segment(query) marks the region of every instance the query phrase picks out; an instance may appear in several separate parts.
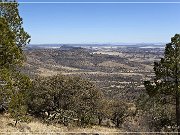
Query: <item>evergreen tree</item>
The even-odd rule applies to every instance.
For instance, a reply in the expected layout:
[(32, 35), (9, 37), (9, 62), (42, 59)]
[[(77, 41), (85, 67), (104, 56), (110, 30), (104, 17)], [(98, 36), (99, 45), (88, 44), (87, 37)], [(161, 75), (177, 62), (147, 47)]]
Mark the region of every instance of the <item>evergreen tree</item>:
[(23, 21), (19, 14), (19, 12), (18, 8), (19, 4), (15, 1), (17, 0), (12, 1), (10, 0), (0, 0), (0, 17), (6, 18), (5, 19), (7, 22), (11, 31), (13, 32), (15, 37), (15, 41), (16, 45), (20, 47), (24, 46), (30, 42), (30, 38), (29, 34), (25, 31), (22, 25), (23, 25)]
[(15, 68), (15, 66), (22, 64), (23, 55), (22, 53), (22, 49), (17, 46), (15, 42), (15, 36), (14, 32), (12, 32), (9, 28), (9, 26), (6, 20), (4, 19), (6, 18), (0, 18), (0, 67), (1, 69), (5, 68), (10, 69)]
[(22, 74), (19, 70), (19, 69), (22, 65), (24, 61), (24, 57), (22, 47), (23, 46), (30, 42), (29, 41), (30, 36), (25, 32), (22, 26), (22, 19), (19, 15), (18, 8), (18, 4), (15, 2), (6, 3), (9, 1), (1, 1), (0, 6), (0, 110), (5, 110), (9, 112), (12, 117), (16, 119), (16, 126), (18, 120), (24, 120), (24, 117), (26, 113), (26, 109), (27, 91), (31, 85), (30, 79), (25, 75)]
[[(176, 34), (175, 36), (171, 38), (171, 43), (168, 43), (166, 46), (164, 56), (159, 62), (155, 62), (154, 65), (155, 77), (153, 82), (147, 81), (144, 82), (147, 93), (148, 94), (150, 98), (164, 106), (160, 106), (162, 107), (164, 107), (168, 104), (170, 104), (171, 108), (174, 106), (175, 110), (174, 115), (175, 113), (176, 122), (176, 126), (179, 133), (180, 135), (180, 81), (179, 83), (180, 79), (180, 34)], [(172, 110), (172, 114), (173, 113), (173, 109), (170, 110)], [(163, 108), (166, 109), (170, 109), (168, 108)]]

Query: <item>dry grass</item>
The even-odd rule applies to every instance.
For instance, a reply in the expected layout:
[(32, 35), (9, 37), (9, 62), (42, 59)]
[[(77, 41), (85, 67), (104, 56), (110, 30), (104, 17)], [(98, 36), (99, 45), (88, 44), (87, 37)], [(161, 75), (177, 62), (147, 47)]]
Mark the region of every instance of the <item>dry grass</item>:
[(130, 70), (134, 69), (134, 68), (125, 64), (123, 64), (111, 61), (105, 61), (101, 63), (100, 62), (99, 66), (110, 67), (122, 67), (128, 69), (132, 69)]
[(56, 75), (60, 73), (59, 71), (50, 70), (46, 68), (39, 67), (37, 71), (38, 71), (40, 76), (44, 76), (44, 77)]
[(7, 115), (0, 115), (0, 134), (29, 134), (27, 135), (36, 134), (49, 134), (80, 134), (85, 133), (94, 134), (96, 133), (101, 134), (117, 134), (117, 132), (121, 132), (123, 131), (118, 129), (112, 128), (110, 128), (98, 126), (93, 126), (90, 128), (86, 128), (70, 127), (66, 127), (62, 125), (50, 125), (44, 124), (41, 122), (37, 120), (34, 120), (29, 123), (22, 123), (24, 122), (18, 123), (16, 127), (14, 126), (14, 122), (12, 118), (8, 118), (10, 117)]
[[(129, 76), (136, 75), (143, 76), (143, 74), (139, 73), (132, 73), (132, 71), (130, 72), (124, 73), (116, 72), (110, 73), (98, 71), (90, 72), (86, 71), (88, 72), (80, 71), (76, 72), (74, 71), (64, 72), (62, 71), (52, 70), (45, 68), (40, 67), (39, 69), (38, 67), (38, 73), (39, 71), (38, 75), (46, 77), (60, 74), (67, 75), (81, 75), (85, 74), (90, 75), (98, 75), (102, 76), (107, 75), (118, 75)], [(128, 68), (132, 68), (130, 67), (125, 67)]]
[(109, 55), (122, 56), (124, 54), (119, 52), (113, 51), (96, 51), (98, 52), (93, 52), (93, 54), (102, 54)]

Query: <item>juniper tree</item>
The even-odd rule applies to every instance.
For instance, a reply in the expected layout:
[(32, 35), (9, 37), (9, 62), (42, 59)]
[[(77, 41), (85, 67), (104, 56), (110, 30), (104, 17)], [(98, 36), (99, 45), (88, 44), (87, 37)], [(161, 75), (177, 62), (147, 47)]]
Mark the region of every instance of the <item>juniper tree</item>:
[(20, 117), (25, 114), (25, 110), (24, 108), (26, 97), (26, 90), (29, 88), (30, 84), (30, 79), (26, 76), (24, 75), (18, 70), (22, 65), (24, 61), (24, 57), (22, 47), (23, 46), (30, 42), (29, 41), (30, 36), (25, 32), (22, 26), (22, 19), (19, 15), (18, 9), (18, 5), (16, 2), (10, 3), (6, 3), (9, 1), (1, 1), (0, 6), (0, 109), (3, 109), (8, 110), (12, 117), (16, 119), (16, 124)]
[(158, 62), (154, 62), (154, 67), (155, 77), (153, 82), (147, 81), (144, 82), (144, 83), (147, 93), (151, 99), (155, 100), (160, 104), (162, 108), (169, 104), (172, 108), (174, 105), (175, 110), (176, 126), (179, 133), (180, 135), (180, 81), (179, 83), (180, 79), (180, 34), (176, 34), (175, 36), (171, 38), (171, 43), (166, 44), (166, 46), (164, 54), (164, 58), (160, 58), (162, 59)]
[(20, 47), (24, 46), (30, 42), (30, 36), (24, 29), (22, 25), (23, 25), (23, 19), (20, 17), (18, 8), (19, 4), (15, 1), (17, 0), (11, 1), (13, 0), (0, 0), (0, 17), (3, 17), (7, 22), (11, 31), (13, 32), (15, 37), (15, 41), (16, 45)]

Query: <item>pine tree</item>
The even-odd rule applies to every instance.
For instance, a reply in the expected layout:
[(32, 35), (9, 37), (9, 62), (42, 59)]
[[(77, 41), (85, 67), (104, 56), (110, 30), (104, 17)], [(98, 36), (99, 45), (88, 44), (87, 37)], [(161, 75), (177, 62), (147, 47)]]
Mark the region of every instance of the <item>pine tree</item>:
[(153, 82), (147, 81), (144, 82), (146, 90), (151, 99), (153, 99), (164, 105), (170, 104), (172, 106), (174, 105), (175, 110), (176, 126), (179, 133), (180, 135), (180, 81), (179, 83), (180, 79), (180, 34), (176, 34), (175, 36), (171, 38), (171, 43), (168, 43), (166, 46), (164, 54), (164, 58), (160, 58), (162, 59), (158, 62), (155, 62), (154, 65), (155, 77)]

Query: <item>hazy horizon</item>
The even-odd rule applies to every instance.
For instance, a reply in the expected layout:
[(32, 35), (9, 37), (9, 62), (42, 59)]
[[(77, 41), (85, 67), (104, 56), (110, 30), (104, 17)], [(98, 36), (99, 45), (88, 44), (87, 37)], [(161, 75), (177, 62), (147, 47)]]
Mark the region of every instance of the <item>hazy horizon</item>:
[(79, 43), (63, 43), (59, 42), (61, 43), (30, 43), (30, 45), (43, 45), (41, 44), (48, 45), (54, 45), (67, 44), (67, 45), (70, 44), (81, 44), (79, 45), (84, 44), (84, 45), (88, 44), (86, 45), (90, 44), (94, 45), (92, 44), (100, 44), (104, 45), (102, 44), (109, 45), (107, 44), (114, 45), (137, 45), (135, 44), (139, 45), (141, 44), (148, 45), (152, 44), (153, 45), (163, 45), (168, 43), (166, 42), (162, 43), (164, 42), (158, 42), (154, 43), (146, 42), (133, 43), (119, 42), (115, 43), (111, 42), (108, 43), (108, 42), (101, 43), (103, 42), (93, 42)]

